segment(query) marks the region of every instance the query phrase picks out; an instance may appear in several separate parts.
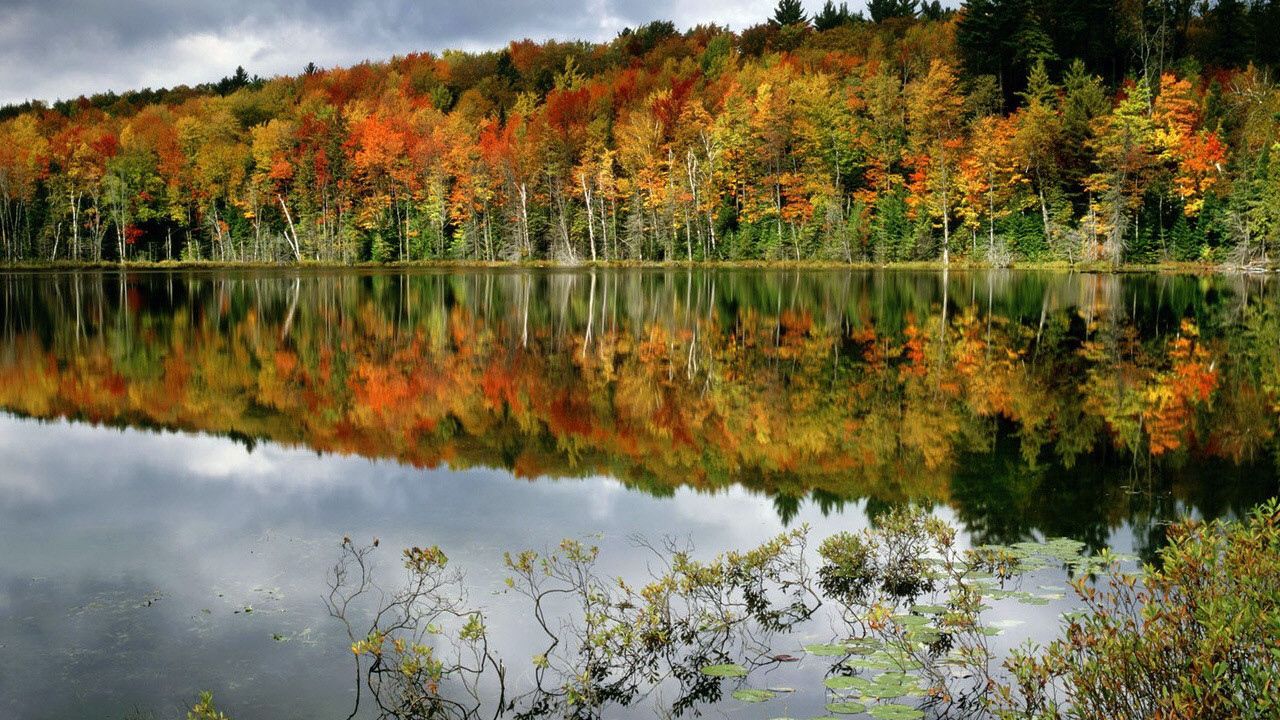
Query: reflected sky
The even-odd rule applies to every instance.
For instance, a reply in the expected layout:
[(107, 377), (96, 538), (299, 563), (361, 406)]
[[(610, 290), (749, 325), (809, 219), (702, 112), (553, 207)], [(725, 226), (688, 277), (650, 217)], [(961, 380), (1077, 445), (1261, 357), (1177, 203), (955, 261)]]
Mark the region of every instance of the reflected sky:
[[(631, 536), (692, 538), (701, 554), (751, 546), (785, 528), (768, 496), (736, 488), (709, 494), (681, 488), (668, 498), (632, 492), (610, 478), (525, 480), (497, 470), (422, 470), (383, 461), (327, 456), (265, 443), (250, 450), (231, 440), (174, 433), (154, 433), (4, 417), (0, 419), (0, 466), (9, 468), (0, 484), (0, 544), (7, 549), (0, 571), (0, 715), (26, 718), (125, 717), (136, 708), (175, 718), (200, 690), (211, 689), (235, 718), (343, 718), (350, 695), (347, 646), (319, 600), (340, 537), (379, 538), (385, 548), (440, 544), (467, 573), (473, 600), (485, 609), (506, 656), (525, 659), (539, 650), (519, 601), (502, 593), (501, 555), (504, 550), (549, 547), (565, 537), (588, 537), (602, 547), (604, 570), (633, 578), (646, 572), (646, 557), (635, 551)], [(857, 502), (831, 513), (806, 500), (791, 523), (810, 523), (816, 538), (867, 525), (863, 506)], [(1133, 545), (1126, 526), (1109, 539), (1119, 549)], [(387, 553), (381, 561), (389, 579), (395, 579), (395, 554)], [(795, 699), (792, 707), (820, 710), (820, 701)], [(815, 668), (789, 668), (778, 682)], [(794, 651), (803, 637), (781, 645)], [(808, 631), (822, 640), (822, 624)]]

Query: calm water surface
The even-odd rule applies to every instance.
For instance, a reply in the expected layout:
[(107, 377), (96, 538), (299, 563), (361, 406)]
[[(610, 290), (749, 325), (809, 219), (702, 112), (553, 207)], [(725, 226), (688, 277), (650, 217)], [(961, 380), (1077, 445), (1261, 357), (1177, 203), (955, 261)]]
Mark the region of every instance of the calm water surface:
[[(1064, 536), (1150, 558), (1161, 543), (1163, 524), (1176, 515), (1232, 516), (1277, 493), (1277, 427), (1280, 423), (1280, 307), (1272, 278), (1001, 273), (523, 270), (393, 273), (101, 273), (0, 275), (0, 676), (0, 718), (182, 717), (199, 690), (210, 690), (233, 718), (346, 718), (354, 698), (349, 643), (320, 601), (343, 534), (388, 548), (378, 567), (392, 585), (400, 547), (439, 545), (466, 574), (470, 603), (482, 608), (517, 686), (541, 645), (524, 603), (503, 589), (502, 553), (581, 537), (601, 546), (601, 572), (642, 578), (652, 561), (634, 538), (680, 537), (704, 556), (752, 545), (807, 522), (814, 538), (865, 527), (888, 508), (914, 502), (954, 522), (974, 544)], [(753, 707), (727, 699), (694, 706), (712, 716), (752, 718), (823, 715), (822, 657), (774, 669), (764, 681), (802, 691)], [(1069, 601), (999, 607), (994, 612), (1026, 621), (999, 640), (1045, 639)], [(832, 623), (820, 617), (769, 642), (780, 653), (832, 637)], [(654, 717), (670, 699), (661, 688), (605, 716)]]

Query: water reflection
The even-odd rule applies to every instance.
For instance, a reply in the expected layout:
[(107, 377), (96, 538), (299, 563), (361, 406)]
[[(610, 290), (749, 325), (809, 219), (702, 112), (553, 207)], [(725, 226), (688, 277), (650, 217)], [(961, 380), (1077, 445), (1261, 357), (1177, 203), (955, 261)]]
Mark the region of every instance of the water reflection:
[(858, 497), (886, 505), (909, 500), (950, 504), (982, 539), (1009, 542), (1041, 529), (1099, 542), (1122, 519), (1152, 522), (1182, 506), (1211, 515), (1238, 510), (1275, 490), (1274, 450), (1280, 387), (1280, 318), (1266, 279), (1015, 273), (929, 273), (642, 271), (540, 272), (491, 271), (466, 273), (269, 275), (174, 274), (3, 276), (0, 407), (23, 416), (218, 434), (253, 445), (266, 441), (429, 467), (502, 468), (524, 478), (608, 475), (651, 494), (739, 485), (768, 494), (785, 521), (806, 497), (829, 509)]
[[(0, 408), (0, 571), (0, 717), (125, 716), (137, 708), (176, 718), (200, 689), (212, 689), (236, 718), (342, 717), (352, 705), (348, 642), (320, 605), (323, 581), (343, 533), (398, 548), (439, 544), (457, 562), (508, 658), (530, 658), (544, 647), (502, 588), (502, 552), (588, 536), (599, 542), (608, 574), (644, 575), (647, 561), (627, 540), (634, 533), (692, 538), (706, 554), (746, 546), (806, 521), (817, 538), (864, 525), (904, 500), (917, 500), (960, 525), (975, 543), (1060, 534), (1148, 555), (1160, 541), (1162, 523), (1179, 511), (1214, 516), (1236, 513), (1276, 491), (1275, 440), (1280, 373), (1280, 320), (1272, 286), (1257, 278), (985, 273), (489, 271), (458, 273), (0, 275)], [(822, 700), (797, 695), (782, 715), (823, 715)]]

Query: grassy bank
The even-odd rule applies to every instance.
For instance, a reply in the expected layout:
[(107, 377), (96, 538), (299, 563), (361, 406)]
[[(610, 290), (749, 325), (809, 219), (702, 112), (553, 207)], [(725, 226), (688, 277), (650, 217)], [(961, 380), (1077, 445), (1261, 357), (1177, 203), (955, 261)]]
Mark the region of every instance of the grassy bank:
[(1029, 262), (998, 266), (986, 263), (959, 261), (946, 265), (937, 261), (883, 263), (795, 260), (635, 261), (590, 261), (570, 263), (543, 260), (516, 261), (430, 260), (380, 263), (368, 262), (350, 263), (334, 261), (272, 262), (231, 261), (162, 261), (135, 260), (125, 262), (59, 261), (0, 264), (0, 271), (15, 272), (80, 271), (264, 270), (504, 269), (521, 268), (578, 270), (591, 268), (614, 269), (684, 269), (689, 268), (779, 270), (857, 270), (966, 271), (999, 269), (1022, 270), (1045, 270), (1112, 274), (1146, 272), (1189, 274), (1238, 273), (1268, 273), (1278, 271), (1276, 264), (1243, 266), (1184, 262), (1114, 265), (1105, 263)]

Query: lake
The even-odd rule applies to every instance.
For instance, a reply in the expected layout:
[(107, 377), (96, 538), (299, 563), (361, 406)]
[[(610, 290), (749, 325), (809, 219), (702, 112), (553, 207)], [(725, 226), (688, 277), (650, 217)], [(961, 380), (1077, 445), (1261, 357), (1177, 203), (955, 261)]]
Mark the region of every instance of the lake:
[[(493, 652), (502, 654), (510, 715), (573, 714), (533, 693), (548, 640), (524, 595), (505, 584), (504, 551), (547, 550), (572, 537), (599, 547), (598, 573), (640, 581), (658, 571), (666, 542), (704, 560), (808, 525), (807, 559), (825, 536), (872, 527), (895, 508), (914, 504), (955, 525), (965, 546), (1070, 538), (1088, 555), (1108, 546), (1137, 560), (1152, 560), (1171, 518), (1236, 516), (1279, 491), (1280, 305), (1272, 277), (997, 271), (479, 269), (473, 270), (0, 273), (0, 718), (178, 718), (206, 689), (233, 718), (346, 718), (358, 699), (351, 640), (326, 606), (333, 569), (359, 547), (377, 562), (369, 576), (391, 591), (403, 583), (402, 548), (439, 546), (469, 607), (483, 615)], [(801, 649), (842, 637), (838, 616), (825, 607), (792, 626), (736, 637), (658, 670), (658, 682), (607, 696), (605, 717), (647, 717), (668, 712), (749, 718), (826, 715), (831, 658)], [(1051, 637), (1061, 614), (1073, 608), (1065, 564), (1048, 562), (1025, 580), (1023, 594), (992, 601), (1000, 648)], [(778, 691), (759, 705), (729, 694), (743, 681), (698, 675), (699, 663), (716, 660), (750, 666), (750, 686)], [(490, 718), (498, 691), (489, 673), (474, 684)], [(364, 685), (359, 716), (378, 715)], [(952, 711), (915, 697), (930, 717)]]

